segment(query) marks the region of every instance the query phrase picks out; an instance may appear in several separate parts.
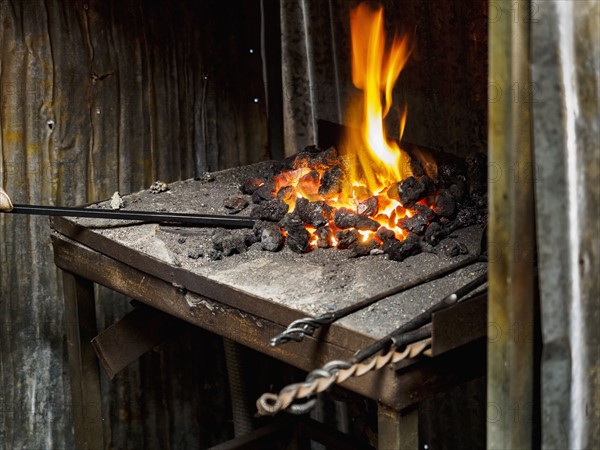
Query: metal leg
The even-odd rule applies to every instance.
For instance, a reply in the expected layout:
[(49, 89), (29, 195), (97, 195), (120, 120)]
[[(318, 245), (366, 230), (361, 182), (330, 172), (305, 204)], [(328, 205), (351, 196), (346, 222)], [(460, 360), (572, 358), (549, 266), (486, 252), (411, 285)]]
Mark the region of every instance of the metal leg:
[(418, 409), (415, 408), (407, 412), (401, 413), (380, 404), (378, 407), (378, 448), (382, 450), (396, 449), (405, 450), (415, 450), (419, 448), (418, 429)]
[(67, 327), (67, 339), (73, 408), (75, 436), (77, 449), (104, 449), (104, 444), (98, 359), (90, 341), (97, 335), (94, 290), (94, 284), (88, 280), (63, 271), (63, 282), (65, 306), (65, 319)]

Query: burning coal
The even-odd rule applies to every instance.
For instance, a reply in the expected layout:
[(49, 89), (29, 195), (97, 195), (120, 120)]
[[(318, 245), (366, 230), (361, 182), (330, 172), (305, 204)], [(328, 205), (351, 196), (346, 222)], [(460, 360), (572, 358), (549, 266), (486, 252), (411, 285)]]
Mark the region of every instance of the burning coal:
[[(242, 192), (251, 196), (254, 204), (251, 215), (261, 220), (255, 228), (255, 235), (265, 250), (278, 251), (285, 244), (294, 251), (300, 253), (316, 248), (329, 248), (350, 249), (358, 256), (386, 252), (392, 260), (400, 260), (423, 251), (435, 251), (434, 247), (457, 228), (484, 221), (486, 203), (481, 201), (486, 184), (466, 181), (470, 166), (481, 163), (479, 156), (472, 158), (467, 165), (445, 160), (440, 166), (443, 173), (433, 178), (428, 175), (420, 159), (409, 159), (409, 168), (413, 174), (401, 181), (392, 183), (376, 193), (351, 179), (347, 161), (332, 148), (323, 151), (311, 146), (291, 160), (290, 168), (267, 180), (250, 179), (242, 187)], [(352, 193), (348, 202), (340, 202), (346, 186)], [(465, 251), (458, 247), (449, 251), (457, 254)]]

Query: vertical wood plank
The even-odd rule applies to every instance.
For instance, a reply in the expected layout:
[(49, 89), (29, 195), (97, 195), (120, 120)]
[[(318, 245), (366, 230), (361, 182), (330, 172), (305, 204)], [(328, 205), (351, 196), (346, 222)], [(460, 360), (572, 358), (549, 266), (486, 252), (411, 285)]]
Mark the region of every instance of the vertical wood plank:
[(65, 319), (67, 326), (67, 344), (69, 359), (69, 367), (71, 378), (71, 389), (73, 405), (75, 436), (75, 441), (77, 448), (86, 449), (104, 449), (103, 425), (98, 360), (92, 345), (91, 340), (97, 335), (94, 290), (93, 283), (69, 273), (63, 271), (63, 282), (65, 306)]
[(529, 14), (531, 2), (524, 0), (498, 2), (490, 5), (490, 14), (495, 14), (497, 8), (504, 13), (497, 20), (490, 23), (490, 87), (497, 86), (504, 94), (489, 106), (489, 166), (501, 169), (503, 175), (488, 183), (490, 220), (489, 225), (489, 269), (488, 321), (498, 332), (497, 338), (488, 340), (488, 411), (493, 411), (493, 417), (487, 424), (487, 445), (489, 449), (504, 448), (525, 449), (533, 447), (534, 334), (535, 309), (534, 275), (535, 252), (534, 205), (531, 122), (531, 100), (519, 97), (516, 102), (511, 94), (514, 88), (530, 87), (529, 26), (528, 20), (514, 20), (511, 12), (518, 11)]

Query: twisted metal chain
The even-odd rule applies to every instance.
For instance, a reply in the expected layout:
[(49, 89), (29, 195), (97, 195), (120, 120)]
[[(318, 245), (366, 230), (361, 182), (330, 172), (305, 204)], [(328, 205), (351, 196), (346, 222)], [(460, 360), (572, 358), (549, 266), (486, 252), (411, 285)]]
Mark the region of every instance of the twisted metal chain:
[(374, 357), (367, 361), (353, 364), (349, 361), (334, 360), (320, 368), (313, 371), (308, 375), (305, 382), (291, 384), (283, 388), (278, 394), (270, 393), (265, 393), (257, 400), (256, 404), (259, 416), (274, 415), (283, 410), (288, 410), (293, 413), (300, 414), (307, 412), (314, 406), (315, 399), (309, 400), (303, 404), (293, 404), (297, 400), (307, 398), (317, 393), (323, 392), (335, 383), (342, 383), (351, 377), (357, 377), (362, 376), (373, 370), (378, 370), (389, 364), (396, 363), (402, 360), (415, 357), (426, 353), (431, 344), (431, 338), (427, 338), (407, 345), (401, 350), (394, 346), (387, 352)]

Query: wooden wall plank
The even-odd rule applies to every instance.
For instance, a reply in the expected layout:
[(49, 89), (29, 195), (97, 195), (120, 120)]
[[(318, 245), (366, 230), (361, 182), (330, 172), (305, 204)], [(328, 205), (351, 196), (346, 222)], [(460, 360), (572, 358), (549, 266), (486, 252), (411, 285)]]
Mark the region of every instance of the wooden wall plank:
[[(170, 181), (264, 159), (268, 156), (266, 118), (260, 49), (260, 1), (124, 0), (0, 0), (0, 181), (15, 202), (72, 205), (105, 199), (116, 190), (126, 193), (148, 187), (156, 179)], [(73, 446), (71, 402), (68, 383), (61, 285), (53, 264), (46, 218), (0, 216), (0, 448), (52, 448)], [(184, 340), (163, 349), (121, 373), (114, 382), (103, 381), (104, 406), (110, 408), (104, 424), (105, 441), (115, 448), (158, 448), (207, 447), (223, 439), (228, 431), (216, 422), (226, 422), (227, 411), (215, 409), (215, 401), (225, 405), (226, 388), (218, 381), (224, 370), (217, 355), (210, 366), (204, 362), (221, 343), (202, 334), (203, 348)], [(128, 310), (124, 298), (99, 290), (99, 326), (109, 326)], [(206, 385), (220, 389), (220, 395), (207, 395)], [(249, 44), (257, 51), (250, 55)]]

